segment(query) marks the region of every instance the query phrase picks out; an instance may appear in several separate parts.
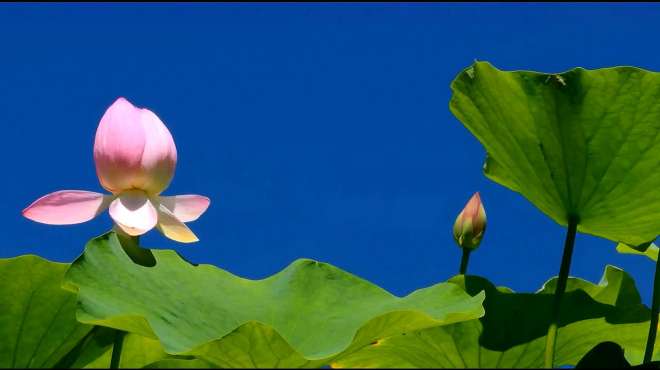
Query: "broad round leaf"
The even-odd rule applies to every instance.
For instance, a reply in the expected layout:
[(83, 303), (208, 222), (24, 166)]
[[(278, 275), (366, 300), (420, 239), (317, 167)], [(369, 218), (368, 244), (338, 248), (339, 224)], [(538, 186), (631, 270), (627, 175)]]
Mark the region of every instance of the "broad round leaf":
[[(462, 282), (468, 292), (486, 290), (486, 300), (484, 304), (486, 315), (481, 319), (389, 337), (335, 361), (332, 366), (338, 368), (500, 368), (543, 368), (546, 335), (551, 316), (553, 293), (556, 286), (556, 278), (547, 282), (541, 290), (535, 294), (515, 293), (505, 288), (497, 288), (485, 279), (474, 276), (463, 277), (458, 276), (450, 281)], [(642, 304), (632, 278), (622, 270), (608, 266), (599, 285), (575, 278), (569, 278), (567, 290), (563, 300), (556, 347), (555, 366), (574, 365), (599, 343), (611, 341), (624, 348), (625, 358), (632, 364), (638, 364), (642, 361), (649, 324), (650, 310)], [(660, 353), (656, 352), (653, 358), (660, 359)]]
[(477, 138), (488, 152), (484, 171), (487, 177), (521, 194), (558, 223), (566, 226), (570, 217), (579, 221), (579, 231), (634, 245), (654, 239), (660, 232), (660, 158), (657, 151), (660, 143), (660, 74), (631, 67), (621, 67), (590, 70), (578, 68), (559, 74), (548, 74), (524, 71), (504, 72), (485, 62), (477, 62), (457, 76), (451, 86), (453, 93), (450, 104), (451, 111)]
[(625, 358), (624, 351), (619, 345), (613, 342), (601, 342), (584, 355), (575, 366), (576, 369), (615, 369), (630, 368), (631, 366)]
[[(77, 317), (82, 322), (115, 328), (159, 340), (168, 354), (192, 354), (222, 366), (241, 366), (246, 359), (257, 366), (321, 366), (342, 352), (355, 350), (381, 338), (403, 332), (444, 325), (477, 318), (483, 315), (483, 292), (471, 297), (455, 284), (443, 283), (419, 290), (403, 298), (396, 297), (376, 286), (330, 265), (310, 260), (298, 260), (277, 274), (262, 280), (245, 279), (210, 265), (191, 265), (173, 251), (136, 249), (128, 245), (122, 246), (115, 233), (109, 233), (89, 242), (83, 255), (72, 264), (66, 276), (69, 288), (78, 290), (79, 309)], [(215, 351), (225, 351), (229, 356)]]
[(115, 338), (117, 334), (121, 335), (122, 345), (119, 363), (119, 368), (141, 368), (156, 362), (168, 359), (169, 357), (163, 350), (158, 340), (144, 337), (136, 334), (120, 332), (116, 330), (104, 327), (97, 326), (89, 336), (82, 342), (78, 351), (72, 353), (74, 356), (73, 361), (58, 364), (58, 367), (75, 368), (110, 368)]
[(0, 259), (0, 302), (0, 368), (45, 368), (52, 367), (65, 357), (91, 330), (92, 326), (78, 323), (75, 318), (76, 295), (62, 289), (60, 285), (68, 264), (51, 262), (34, 255), (27, 255), (14, 258)]
[(639, 246), (631, 246), (623, 243), (619, 243), (616, 248), (617, 252), (624, 254), (629, 254), (645, 256), (656, 263), (659, 253), (659, 247), (652, 243), (647, 245)]

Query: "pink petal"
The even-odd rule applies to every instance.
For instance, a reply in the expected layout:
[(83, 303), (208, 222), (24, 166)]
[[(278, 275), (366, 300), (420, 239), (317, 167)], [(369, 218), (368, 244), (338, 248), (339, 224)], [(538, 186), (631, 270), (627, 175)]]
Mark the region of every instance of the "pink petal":
[(162, 204), (160, 204), (158, 210), (158, 229), (167, 237), (177, 242), (188, 243), (196, 242), (199, 240), (194, 233), (182, 222)]
[(189, 222), (197, 219), (206, 211), (210, 204), (210, 199), (204, 196), (196, 195), (180, 195), (176, 196), (161, 196), (159, 199), (160, 203), (166, 207), (180, 222)]
[(110, 204), (109, 211), (112, 218), (121, 229), (128, 234), (134, 236), (141, 235), (152, 229), (156, 224), (158, 220), (157, 211), (145, 193), (141, 191), (134, 190), (123, 192)]
[(100, 122), (96, 132), (94, 147), (94, 158), (99, 179), (103, 187), (114, 193), (118, 193), (126, 189), (130, 189), (135, 178), (141, 176), (141, 158), (145, 145), (146, 137), (143, 127), (139, 124), (141, 115), (140, 110), (123, 98), (119, 98), (107, 109)]
[(106, 209), (112, 200), (112, 196), (102, 194), (94, 192), (75, 190), (64, 190), (51, 193), (40, 198), (24, 209), (22, 213), (25, 217), (34, 221), (48, 224), (57, 225), (75, 224), (85, 222), (90, 220)]
[(145, 109), (141, 109), (141, 122), (145, 131), (146, 139), (144, 150), (142, 156), (141, 164), (148, 176), (145, 178), (142, 188), (152, 194), (159, 194), (167, 188), (173, 176), (177, 160), (177, 152), (175, 144), (171, 134), (167, 128), (163, 123), (152, 111)]
[(123, 98), (119, 98), (105, 113), (100, 122), (96, 134), (94, 148), (94, 157), (99, 179), (103, 187), (116, 194), (128, 189), (140, 189), (152, 194), (159, 194), (168, 186), (173, 176), (177, 158), (176, 148), (172, 136), (161, 120), (150, 110), (136, 107)]

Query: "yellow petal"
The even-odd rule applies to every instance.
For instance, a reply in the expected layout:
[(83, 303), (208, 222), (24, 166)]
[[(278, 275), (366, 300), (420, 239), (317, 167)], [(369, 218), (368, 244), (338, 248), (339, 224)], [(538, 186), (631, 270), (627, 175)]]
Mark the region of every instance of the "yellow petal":
[(190, 243), (199, 241), (195, 234), (182, 222), (177, 219), (172, 212), (163, 205), (161, 203), (158, 207), (158, 221), (157, 228), (167, 237), (172, 240), (184, 243)]

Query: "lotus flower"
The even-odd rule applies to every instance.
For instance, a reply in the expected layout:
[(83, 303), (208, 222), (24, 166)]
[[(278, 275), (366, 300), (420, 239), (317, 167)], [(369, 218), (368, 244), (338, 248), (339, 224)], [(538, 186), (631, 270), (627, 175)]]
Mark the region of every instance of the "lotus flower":
[(480, 244), (486, 229), (486, 213), (480, 198), (480, 195), (477, 191), (471, 198), (456, 219), (453, 229), (453, 235), (456, 242), (461, 248), (466, 248), (470, 250), (476, 249)]
[(118, 98), (107, 110), (101, 119), (96, 133), (94, 147), (94, 158), (97, 174), (101, 184), (110, 194), (78, 190), (61, 190), (41, 197), (23, 211), (24, 216), (34, 221), (56, 225), (75, 224), (89, 221), (107, 209), (120, 231), (132, 236), (142, 235), (156, 226), (167, 238), (186, 243), (198, 241), (198, 237), (183, 223), (196, 220), (208, 207), (211, 201), (207, 197), (196, 195), (161, 196), (173, 177), (177, 159), (177, 151), (171, 134), (161, 120), (150, 110), (136, 107), (124, 98)]

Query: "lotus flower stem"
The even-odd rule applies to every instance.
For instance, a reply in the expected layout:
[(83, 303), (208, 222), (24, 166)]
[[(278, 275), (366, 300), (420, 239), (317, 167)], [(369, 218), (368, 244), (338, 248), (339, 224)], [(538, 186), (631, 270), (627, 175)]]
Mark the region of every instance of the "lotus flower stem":
[(116, 234), (118, 239), (124, 250), (133, 250), (140, 247), (140, 236), (133, 236), (126, 233), (119, 227), (115, 224), (112, 229)]
[(117, 369), (119, 368), (123, 343), (125, 332), (116, 329), (115, 333), (112, 352), (110, 366), (111, 369)]
[(554, 357), (557, 334), (560, 315), (561, 301), (566, 288), (575, 241), (578, 222), (575, 217), (569, 217), (568, 228), (565, 241), (562, 259), (559, 274), (555, 291), (550, 325), (547, 332), (545, 352), (544, 362), (545, 368), (554, 368)]
[(647, 364), (651, 362), (654, 350), (654, 344), (655, 344), (658, 326), (658, 317), (660, 306), (660, 292), (657, 291), (660, 289), (660, 258), (658, 258), (656, 262), (652, 299), (651, 315), (649, 329), (649, 334), (648, 334), (643, 363)]
[[(121, 353), (123, 348), (123, 344), (125, 332), (120, 330), (116, 330), (113, 343), (110, 366), (111, 369), (118, 369), (120, 364), (121, 357)], [(132, 236), (127, 234), (123, 232), (121, 228), (115, 225), (113, 228), (119, 239), (121, 244), (126, 248), (132, 248), (139, 247), (139, 236)]]
[(459, 274), (464, 275), (466, 274), (467, 269), (471, 250), (467, 248), (462, 248), (462, 254), (461, 263), (460, 265)]

